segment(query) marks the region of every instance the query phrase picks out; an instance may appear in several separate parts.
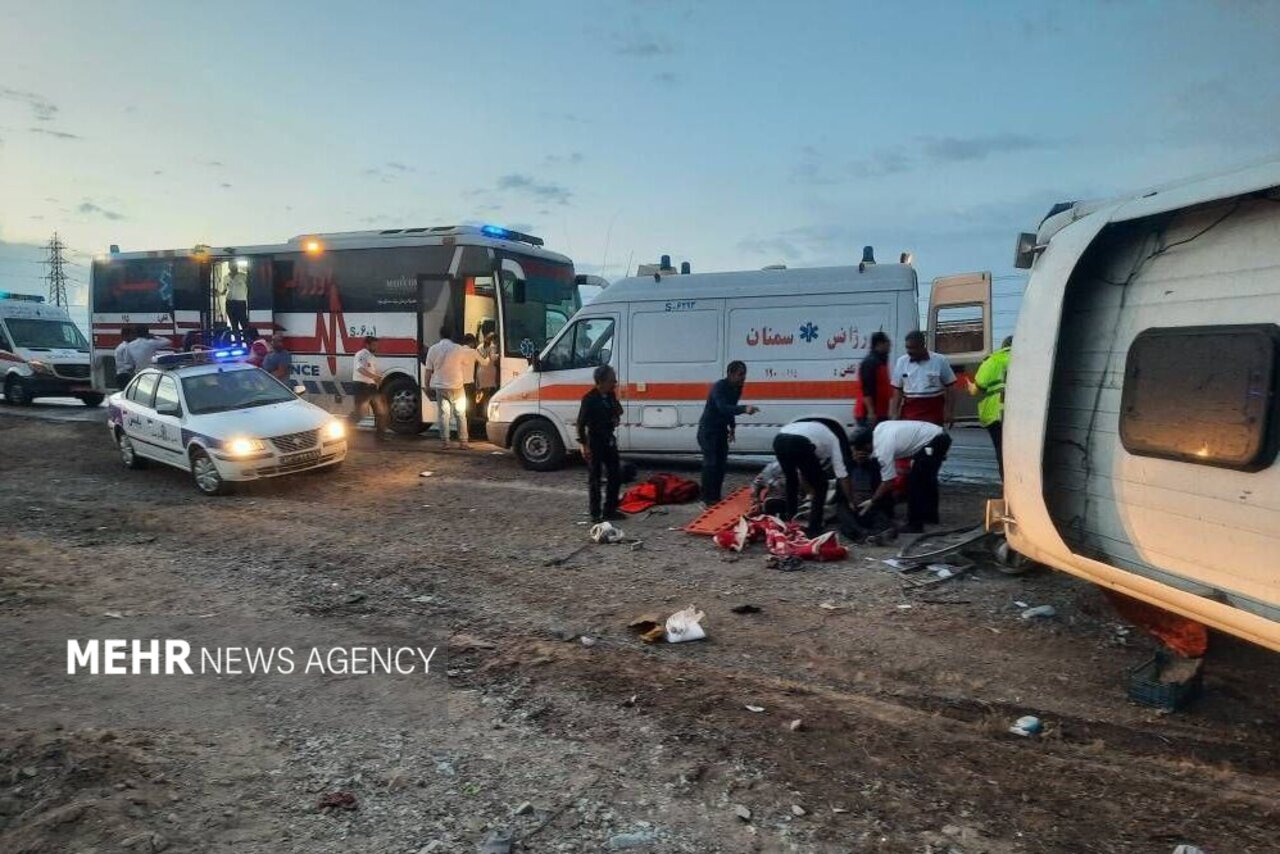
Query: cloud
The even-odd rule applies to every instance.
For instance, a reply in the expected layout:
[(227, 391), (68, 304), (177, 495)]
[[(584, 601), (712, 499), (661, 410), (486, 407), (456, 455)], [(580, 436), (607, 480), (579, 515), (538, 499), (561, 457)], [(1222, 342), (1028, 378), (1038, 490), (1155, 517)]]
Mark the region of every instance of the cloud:
[(58, 111), (58, 107), (42, 95), (32, 92), (0, 87), (0, 98), (26, 104), (32, 111), (32, 115), (35, 120), (40, 122), (53, 121)]
[(37, 127), (32, 127), (28, 129), (32, 133), (45, 135), (59, 139), (72, 140), (79, 140), (84, 138), (72, 133)]
[(222, 161), (216, 160), (209, 160), (204, 164), (213, 168), (222, 168), (226, 165)]
[(79, 205), (77, 209), (79, 213), (95, 215), (99, 215), (108, 220), (117, 221), (125, 219), (124, 215), (117, 212), (106, 209), (87, 199)]
[(223, 189), (230, 189), (232, 186), (232, 184), (227, 182), (222, 182), (218, 185)]
[(875, 151), (866, 159), (854, 161), (849, 164), (849, 171), (854, 177), (863, 178), (871, 178), (902, 173), (910, 170), (913, 166), (912, 158), (900, 148), (890, 148)]
[(992, 155), (1047, 148), (1049, 144), (1046, 140), (1016, 133), (1003, 133), (990, 135), (962, 138), (949, 136), (943, 137), (925, 137), (921, 139), (921, 148), (925, 157), (936, 162), (969, 162), (983, 160)]
[(680, 81), (680, 77), (673, 72), (667, 71), (654, 74), (653, 81), (661, 85), (668, 86), (676, 85)]
[(556, 183), (539, 181), (527, 175), (521, 174), (510, 174), (499, 177), (496, 186), (499, 191), (515, 192), (527, 195), (545, 203), (567, 204), (572, 194), (568, 189)]
[(544, 159), (544, 163), (551, 166), (566, 165), (580, 165), (585, 159), (584, 155), (580, 152), (575, 151), (567, 155), (547, 155)]
[(632, 33), (628, 34), (614, 34), (616, 44), (615, 51), (619, 55), (643, 59), (673, 55), (679, 51), (674, 45), (664, 39), (641, 33)]
[(807, 145), (802, 151), (801, 158), (791, 170), (791, 180), (796, 183), (818, 186), (831, 185), (857, 179), (871, 179), (909, 171), (914, 165), (912, 158), (901, 148), (878, 149), (865, 158), (849, 161), (842, 161), (823, 157), (818, 150)]
[(411, 172), (415, 171), (412, 167), (398, 162), (390, 161), (386, 163), (386, 167), (394, 171), (403, 172)]
[(396, 175), (391, 173), (403, 174), (417, 171), (412, 167), (402, 163), (392, 161), (379, 166), (371, 167), (364, 170), (362, 174), (368, 177), (377, 179), (382, 183), (390, 183), (395, 179)]

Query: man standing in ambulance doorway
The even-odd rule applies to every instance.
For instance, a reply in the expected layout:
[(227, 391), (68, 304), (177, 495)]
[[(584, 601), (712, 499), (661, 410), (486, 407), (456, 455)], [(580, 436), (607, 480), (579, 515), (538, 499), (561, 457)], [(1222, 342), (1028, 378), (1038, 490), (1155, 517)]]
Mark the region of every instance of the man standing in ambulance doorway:
[(891, 406), (891, 419), (924, 422), (947, 428), (951, 426), (954, 418), (952, 392), (956, 377), (947, 359), (927, 350), (924, 334), (919, 330), (908, 333), (905, 339), (906, 353), (896, 361), (890, 380), (894, 390)]
[(757, 407), (739, 403), (747, 372), (746, 363), (736, 360), (729, 363), (725, 377), (716, 381), (711, 388), (699, 424), (697, 439), (703, 455), (701, 493), (703, 504), (710, 506), (720, 502), (730, 443), (735, 439), (736, 416), (744, 414), (750, 415), (759, 412)]

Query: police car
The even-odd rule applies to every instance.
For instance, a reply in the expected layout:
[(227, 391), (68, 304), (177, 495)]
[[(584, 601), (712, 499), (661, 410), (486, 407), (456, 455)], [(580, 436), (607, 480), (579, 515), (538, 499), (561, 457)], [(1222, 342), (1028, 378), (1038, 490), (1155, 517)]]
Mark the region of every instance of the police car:
[(209, 496), (225, 493), (233, 482), (256, 480), (341, 464), (347, 454), (346, 425), (324, 410), (298, 398), (298, 392), (257, 367), (237, 361), (246, 355), (242, 349), (161, 355), (154, 366), (140, 370), (123, 390), (109, 396), (108, 425), (124, 466), (136, 470), (155, 460), (190, 472), (197, 490)]

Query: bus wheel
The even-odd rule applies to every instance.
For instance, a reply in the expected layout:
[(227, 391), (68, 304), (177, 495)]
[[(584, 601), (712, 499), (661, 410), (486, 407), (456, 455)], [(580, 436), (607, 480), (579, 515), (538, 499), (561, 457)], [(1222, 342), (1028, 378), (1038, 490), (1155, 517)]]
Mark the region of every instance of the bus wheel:
[(6, 402), (13, 405), (24, 406), (31, 405), (32, 399), (24, 382), (21, 378), (12, 375), (7, 381), (4, 388)]
[(557, 430), (548, 420), (537, 418), (523, 423), (516, 429), (512, 442), (513, 449), (525, 468), (534, 471), (551, 471), (563, 466), (565, 459), (565, 448)]
[(390, 428), (398, 434), (413, 435), (421, 432), (424, 428), (421, 417), (420, 400), (420, 391), (417, 385), (407, 377), (399, 377), (390, 381), (382, 390), (388, 414)]
[(81, 394), (76, 397), (86, 406), (92, 408), (100, 406), (104, 399), (104, 395), (100, 393), (94, 393), (90, 392)]

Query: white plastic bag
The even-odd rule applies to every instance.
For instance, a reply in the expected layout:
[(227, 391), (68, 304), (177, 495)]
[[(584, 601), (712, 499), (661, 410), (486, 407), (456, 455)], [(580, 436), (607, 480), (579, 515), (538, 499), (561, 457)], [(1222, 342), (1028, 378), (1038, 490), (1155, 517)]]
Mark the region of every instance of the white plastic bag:
[(706, 634), (700, 622), (705, 616), (704, 612), (698, 610), (692, 603), (689, 607), (673, 614), (668, 618), (665, 625), (666, 633), (666, 642), (671, 643), (677, 643), (700, 640), (705, 638)]
[(589, 533), (590, 539), (596, 543), (605, 544), (615, 543), (621, 541), (624, 537), (623, 531), (615, 527), (608, 522), (602, 522), (595, 525), (591, 528)]

